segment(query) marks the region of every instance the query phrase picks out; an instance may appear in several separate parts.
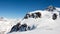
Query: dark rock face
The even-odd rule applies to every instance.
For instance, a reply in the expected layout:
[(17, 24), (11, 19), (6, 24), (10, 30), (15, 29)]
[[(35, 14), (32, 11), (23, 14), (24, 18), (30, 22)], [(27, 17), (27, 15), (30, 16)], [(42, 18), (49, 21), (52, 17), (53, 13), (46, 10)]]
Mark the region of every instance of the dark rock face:
[(23, 24), (19, 27), (19, 31), (27, 31), (27, 24)]
[(35, 29), (37, 27), (35, 25), (29, 26), (25, 23), (26, 24), (21, 24), (19, 23), (17, 24), (12, 27), (10, 32), (9, 33), (15, 32), (19, 31), (20, 32), (31, 30)]
[(35, 17), (39, 18), (37, 17), (41, 18), (41, 14), (42, 13), (38, 12), (34, 14), (38, 15)]
[(45, 9), (48, 11), (53, 11), (57, 9), (53, 6), (50, 6)]
[(52, 18), (53, 20), (57, 19), (57, 14), (53, 14)]
[(26, 15), (24, 18), (24, 19), (33, 18), (41, 18), (41, 13), (39, 12), (35, 12), (37, 13), (27, 14)]
[(32, 30), (36, 28), (37, 27), (33, 25), (32, 27), (28, 26), (27, 28), (28, 30)]
[(15, 25), (11, 28), (10, 34), (12, 32), (16, 32), (20, 29), (19, 28), (20, 23), (19, 23)]
[(26, 14), (26, 17), (25, 15), (24, 19), (28, 19), (29, 16), (30, 18), (30, 14)]
[(19, 23), (17, 24), (12, 27), (10, 32), (9, 33), (20, 31), (27, 31), (27, 24), (22, 24), (22, 25)]
[(35, 16), (33, 12), (31, 16), (33, 19)]

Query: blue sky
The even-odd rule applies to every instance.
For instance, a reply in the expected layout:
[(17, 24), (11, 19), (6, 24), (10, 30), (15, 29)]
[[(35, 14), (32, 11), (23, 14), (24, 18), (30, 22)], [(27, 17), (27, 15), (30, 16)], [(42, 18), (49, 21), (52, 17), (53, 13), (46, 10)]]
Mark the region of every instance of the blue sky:
[(0, 17), (3, 16), (1, 17), (12, 18), (23, 18), (27, 12), (30, 12), (36, 10), (42, 10), (49, 6), (50, 5), (57, 6), (55, 7), (60, 7), (60, 3), (59, 5), (60, 1), (60, 0), (0, 0)]

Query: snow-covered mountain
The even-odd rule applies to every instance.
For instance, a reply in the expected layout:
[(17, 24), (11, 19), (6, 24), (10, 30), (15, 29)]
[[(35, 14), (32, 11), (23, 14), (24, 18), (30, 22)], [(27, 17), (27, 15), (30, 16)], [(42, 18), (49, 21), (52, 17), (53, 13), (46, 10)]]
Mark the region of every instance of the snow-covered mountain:
[[(59, 12), (57, 11), (60, 11), (55, 8), (56, 7), (50, 6), (45, 10), (38, 10), (31, 12), (27, 13), (25, 17), (24, 16), (24, 20), (20, 23), (24, 24), (22, 23), (27, 23), (27, 25), (32, 26), (33, 25), (35, 25), (38, 27), (36, 28), (41, 27), (48, 27), (46, 26), (50, 27), (54, 27), (53, 28), (57, 26), (58, 25), (55, 21), (59, 19)], [(56, 14), (57, 15), (56, 19), (53, 18), (56, 18), (52, 15)], [(38, 14), (35, 13), (40, 13), (38, 17)], [(51, 12), (51, 10), (52, 10), (52, 11)], [(33, 14), (33, 15), (32, 16), (32, 14)], [(37, 25), (38, 25), (38, 26), (37, 26)]]
[[(18, 18), (18, 20), (14, 19), (8, 19), (5, 21), (0, 21), (0, 28), (1, 32), (0, 30), (1, 33), (5, 33), (5, 34), (11, 30), (11, 28), (19, 22), (22, 24), (26, 23), (27, 25), (32, 27), (33, 25), (36, 26), (36, 29), (32, 30), (30, 30), (23, 32), (17, 32), (7, 33), (10, 34), (60, 34), (60, 20), (59, 22), (60, 18), (60, 8), (54, 7), (55, 6), (50, 6), (48, 7), (44, 10), (38, 10), (30, 12), (29, 12), (25, 15), (23, 19), (19, 20)], [(2, 20), (1, 17), (0, 20)], [(3, 20), (4, 20), (4, 19), (3, 18)]]

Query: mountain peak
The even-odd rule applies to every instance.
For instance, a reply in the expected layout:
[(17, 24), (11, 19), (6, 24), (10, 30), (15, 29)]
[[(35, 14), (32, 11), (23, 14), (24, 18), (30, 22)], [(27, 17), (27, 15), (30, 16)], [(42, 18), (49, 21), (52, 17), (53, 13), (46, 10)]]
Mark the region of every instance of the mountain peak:
[(57, 9), (53, 6), (51, 5), (47, 7), (46, 10), (49, 11), (53, 11)]

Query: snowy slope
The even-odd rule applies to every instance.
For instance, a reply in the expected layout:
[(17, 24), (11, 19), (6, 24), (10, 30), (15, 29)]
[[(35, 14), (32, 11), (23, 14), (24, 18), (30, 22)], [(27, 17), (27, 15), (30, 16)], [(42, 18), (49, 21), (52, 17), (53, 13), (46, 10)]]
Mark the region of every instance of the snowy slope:
[[(35, 30), (27, 31), (26, 32), (14, 32), (9, 34), (60, 34), (60, 23), (59, 23), (60, 22), (59, 20), (60, 20), (60, 18), (54, 21), (53, 20), (50, 20), (48, 19), (50, 21), (44, 20), (44, 22), (40, 22), (41, 24), (38, 25), (38, 27)], [(47, 24), (46, 21), (47, 21)], [(44, 24), (43, 23), (44, 23)], [(41, 25), (42, 24), (42, 25)]]
[(0, 34), (5, 33), (5, 34), (10, 31), (13, 26), (17, 24), (20, 20), (16, 19), (11, 19), (3, 18), (5, 19), (0, 19), (1, 20), (0, 23)]
[(57, 10), (60, 11), (60, 8), (56, 7)]
[[(30, 18), (22, 20), (21, 23), (22, 24), (26, 23), (26, 24), (30, 26), (35, 25), (36, 27), (36, 29), (30, 31), (22, 32), (14, 32), (9, 34), (60, 34), (60, 23), (59, 12), (56, 10), (54, 10), (54, 12), (51, 12), (44, 10), (45, 11), (39, 10), (31, 12), (28, 14), (36, 13), (34, 12), (39, 12), (43, 15), (42, 16), (41, 18), (34, 19), (36, 18)], [(55, 20), (52, 19), (52, 16), (55, 12), (57, 14), (57, 19)]]
[[(29, 12), (29, 14), (36, 13), (36, 12), (40, 12), (41, 13), (41, 18), (37, 18), (35, 19), (35, 18), (28, 18), (28, 19), (19, 20), (19, 19), (8, 19), (6, 21), (4, 21), (4, 18), (3, 21), (0, 21), (0, 29), (1, 31), (0, 32), (2, 32), (3, 33), (4, 32), (4, 34), (7, 34), (8, 33), (8, 34), (60, 34), (60, 21), (59, 20), (60, 20), (59, 13), (58, 11), (60, 10), (56, 8), (57, 10), (54, 10), (54, 11), (47, 11), (47, 10), (36, 10), (36, 11)], [(36, 29), (30, 31), (29, 30), (24, 32), (12, 32), (12, 33), (8, 33), (12, 27), (16, 24), (21, 21), (21, 24), (23, 24), (26, 23), (28, 26), (32, 26), (35, 25), (36, 26)], [(57, 14), (57, 19), (55, 20), (52, 19), (52, 16), (55, 13)], [(0, 33), (0, 34), (2, 34)]]

